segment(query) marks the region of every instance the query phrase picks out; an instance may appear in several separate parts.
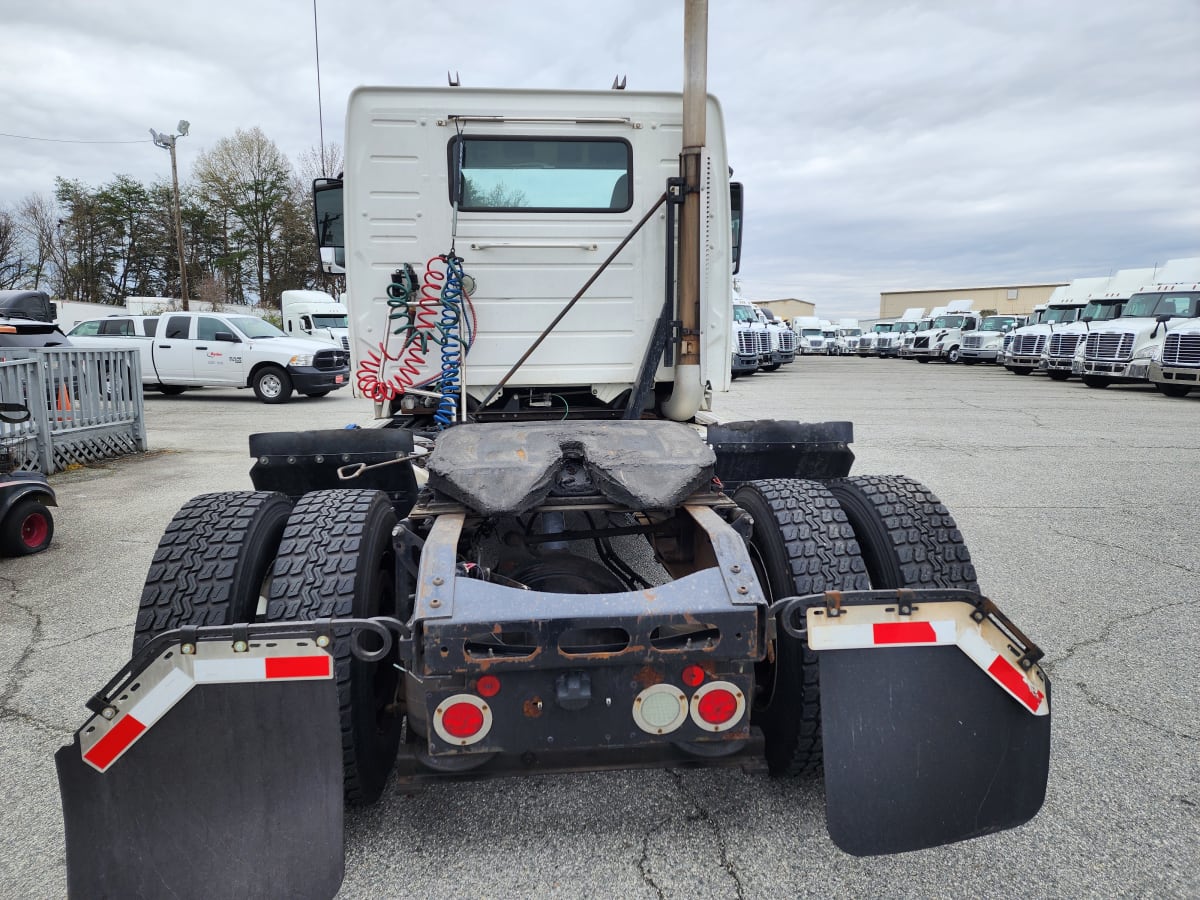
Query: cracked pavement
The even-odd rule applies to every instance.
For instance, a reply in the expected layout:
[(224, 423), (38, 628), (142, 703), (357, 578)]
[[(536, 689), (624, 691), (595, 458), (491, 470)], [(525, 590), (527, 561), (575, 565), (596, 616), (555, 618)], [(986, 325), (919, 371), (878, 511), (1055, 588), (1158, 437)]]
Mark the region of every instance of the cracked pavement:
[[(1200, 545), (1195, 512), (1200, 504), (1200, 395), (1172, 400), (1141, 387), (1095, 390), (1038, 376), (1016, 377), (992, 366), (917, 365), (897, 360), (809, 357), (777, 372), (740, 379), (716, 403), (723, 420), (763, 417), (855, 421), (856, 474), (906, 474), (927, 483), (954, 512), (973, 554), (982, 588), (1045, 652), (1054, 698), (1051, 774), (1044, 810), (1022, 828), (952, 846), (887, 858), (854, 858), (835, 849), (826, 835), (820, 780), (775, 780), (734, 770), (670, 769), (435, 784), (411, 795), (390, 788), (379, 804), (347, 813), (345, 898), (400, 896), (707, 898), (847, 897), (1191, 897), (1200, 895), (1197, 748), (1200, 733), (1199, 616)], [(83, 701), (126, 662), (142, 580), (161, 530), (183, 501), (205, 491), (250, 488), (246, 436), (253, 431), (329, 427), (365, 420), (367, 405), (345, 395), (266, 408), (246, 392), (204, 391), (173, 398), (146, 396), (152, 455), (54, 476), (60, 499), (54, 545), (40, 557), (0, 561), (0, 764), (7, 801), (0, 810), (0, 897), (51, 898), (65, 896), (62, 826), (52, 755), (85, 719)]]

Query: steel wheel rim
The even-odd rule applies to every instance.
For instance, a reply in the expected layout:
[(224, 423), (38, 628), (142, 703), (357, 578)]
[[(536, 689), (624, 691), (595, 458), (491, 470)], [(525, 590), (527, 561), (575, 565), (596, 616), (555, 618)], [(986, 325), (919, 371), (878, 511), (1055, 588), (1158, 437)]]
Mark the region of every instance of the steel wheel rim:
[(20, 536), (22, 541), (27, 548), (33, 548), (41, 546), (47, 538), (49, 527), (45, 516), (40, 513), (33, 513), (26, 517), (21, 524)]

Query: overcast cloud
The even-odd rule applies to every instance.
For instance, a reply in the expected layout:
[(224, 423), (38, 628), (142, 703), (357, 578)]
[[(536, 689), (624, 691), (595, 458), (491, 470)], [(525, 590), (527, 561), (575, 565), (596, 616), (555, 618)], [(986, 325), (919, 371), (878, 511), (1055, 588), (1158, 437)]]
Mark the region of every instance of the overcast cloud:
[[(1097, 4), (1096, 0), (752, 2), (710, 0), (709, 87), (724, 107), (731, 160), (748, 196), (742, 290), (752, 300), (792, 296), (815, 301), (822, 316), (876, 315), (880, 291), (1065, 281), (1200, 254), (1200, 1)], [(52, 194), (55, 175), (97, 186), (122, 173), (146, 182), (170, 176), (168, 156), (150, 142), (148, 128), (172, 132), (180, 117), (192, 122), (190, 135), (177, 142), (182, 179), (200, 151), (240, 129), (258, 126), (294, 161), (319, 143), (312, 0), (208, 0), (204, 3), (66, 0), (2, 1), (5, 58), (0, 85), (0, 132), (48, 140), (0, 137), (0, 207), (10, 208), (30, 193)], [(682, 0), (519, 0), (515, 2), (318, 0), (325, 139), (342, 143), (345, 100), (355, 84), (445, 85), (448, 68), (472, 87), (607, 88), (617, 74), (627, 75), (629, 90), (680, 90), (682, 74)]]

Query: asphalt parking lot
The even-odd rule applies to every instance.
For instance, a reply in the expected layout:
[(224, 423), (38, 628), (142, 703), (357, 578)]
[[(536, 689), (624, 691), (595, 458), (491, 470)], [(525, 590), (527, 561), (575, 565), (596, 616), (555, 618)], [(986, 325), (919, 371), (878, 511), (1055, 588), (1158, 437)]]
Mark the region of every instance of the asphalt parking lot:
[[(1200, 576), (1200, 395), (1171, 400), (1143, 387), (1097, 390), (996, 369), (856, 358), (804, 358), (778, 372), (739, 379), (716, 403), (721, 419), (852, 420), (856, 427), (856, 473), (905, 474), (926, 482), (954, 512), (972, 551), (983, 591), (1044, 649), (1055, 701), (1051, 778), (1044, 809), (1020, 829), (957, 845), (887, 858), (858, 859), (839, 852), (826, 837), (820, 781), (779, 781), (729, 770), (638, 771), (438, 785), (411, 796), (392, 789), (377, 806), (348, 813), (344, 897), (489, 897), (766, 898), (789, 897), (1194, 897), (1200, 894), (1198, 804)], [(0, 807), (0, 898), (65, 897), (65, 862), (53, 753), (85, 719), (83, 701), (127, 660), (142, 581), (160, 533), (180, 504), (199, 492), (250, 488), (246, 436), (252, 432), (365, 424), (369, 406), (344, 392), (271, 408), (246, 391), (207, 390), (172, 398), (146, 395), (146, 418), (152, 453), (54, 476), (60, 502), (54, 545), (44, 555), (0, 562), (0, 769), (6, 802)]]

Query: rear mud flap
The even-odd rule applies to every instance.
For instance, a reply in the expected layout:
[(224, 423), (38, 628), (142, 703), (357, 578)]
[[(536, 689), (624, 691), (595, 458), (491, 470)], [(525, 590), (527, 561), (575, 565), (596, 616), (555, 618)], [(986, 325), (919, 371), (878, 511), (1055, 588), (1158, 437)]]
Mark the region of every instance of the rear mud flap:
[(1018, 826), (1033, 818), (1043, 803), (1048, 774), (1050, 742), (1050, 685), (1036, 663), (1041, 654), (986, 598), (964, 591), (893, 591), (825, 596), (820, 605), (809, 603), (806, 616), (809, 645), (818, 652), (828, 830), (836, 846), (853, 855), (887, 854), (938, 846)]
[(77, 732), (73, 743), (56, 752), (65, 828), (69, 897), (78, 898), (176, 897), (181, 898), (246, 897), (330, 898), (337, 894), (343, 875), (343, 784), (337, 697), (330, 656), (307, 641), (251, 642), (250, 650), (232, 653), (229, 642), (164, 645), (158, 638), (145, 649), (155, 651), (149, 665), (135, 669), (123, 679), (102, 711)]

